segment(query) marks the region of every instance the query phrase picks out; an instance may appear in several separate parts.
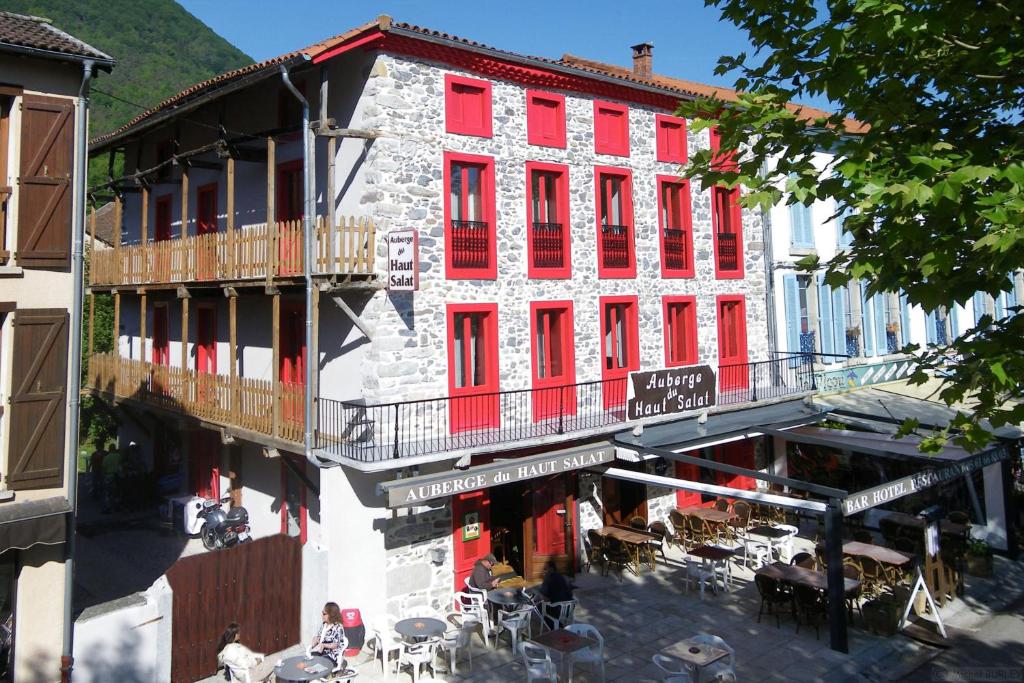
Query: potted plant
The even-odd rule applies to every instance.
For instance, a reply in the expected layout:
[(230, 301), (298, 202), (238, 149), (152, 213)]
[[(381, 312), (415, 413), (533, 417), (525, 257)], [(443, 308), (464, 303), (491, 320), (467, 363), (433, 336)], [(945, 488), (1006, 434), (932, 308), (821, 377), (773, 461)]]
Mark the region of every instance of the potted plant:
[(896, 334), (899, 330), (899, 323), (895, 322), (890, 322), (886, 324), (886, 332), (890, 334)]
[(858, 339), (860, 335), (861, 331), (859, 326), (854, 326), (846, 328), (846, 335), (848, 339)]
[(967, 544), (966, 561), (966, 565), (967, 573), (973, 576), (982, 577), (991, 577), (993, 574), (993, 555), (991, 547), (986, 541), (978, 539), (969, 539)]

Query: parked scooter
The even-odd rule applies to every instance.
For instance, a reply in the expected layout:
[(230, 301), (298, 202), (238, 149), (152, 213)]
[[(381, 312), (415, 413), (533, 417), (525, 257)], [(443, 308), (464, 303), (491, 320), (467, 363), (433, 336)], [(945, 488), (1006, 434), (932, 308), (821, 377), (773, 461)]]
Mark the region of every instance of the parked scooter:
[(198, 517), (203, 520), (199, 533), (204, 546), (208, 550), (229, 547), (252, 540), (248, 514), (244, 507), (232, 507), (226, 513), (222, 506), (230, 501), (230, 497), (224, 497), (219, 500), (213, 499), (204, 499)]

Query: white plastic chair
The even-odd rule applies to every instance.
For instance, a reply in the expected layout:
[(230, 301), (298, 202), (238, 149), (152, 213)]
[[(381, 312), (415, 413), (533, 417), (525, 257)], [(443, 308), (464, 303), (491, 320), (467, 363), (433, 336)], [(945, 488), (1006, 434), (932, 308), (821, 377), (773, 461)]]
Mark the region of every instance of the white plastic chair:
[[(448, 656), (449, 670), (452, 675), (457, 674), (457, 661), (460, 652), (466, 652), (469, 663), (470, 670), (472, 670), (472, 651), (471, 636), (474, 629), (463, 621), (460, 625), (445, 632), (436, 650), (446, 652)], [(459, 613), (458, 617), (463, 616)]]
[(771, 540), (771, 548), (778, 553), (780, 561), (788, 563), (793, 555), (793, 540), (799, 532), (798, 527), (791, 525), (782, 524), (776, 526), (776, 528), (787, 531), (787, 535)]
[(439, 638), (435, 637), (416, 643), (403, 642), (398, 662), (398, 671), (404, 666), (411, 666), (413, 683), (418, 683), (419, 673), (423, 665), (430, 665), (433, 680), (437, 676), (433, 668), (435, 659), (435, 650), (439, 642)]
[(557, 670), (549, 652), (545, 649), (524, 640), (519, 646), (526, 670), (527, 676), (527, 683), (540, 679), (557, 683)]
[(700, 644), (712, 646), (725, 650), (729, 653), (728, 657), (699, 668), (697, 672), (697, 683), (704, 683), (708, 681), (736, 681), (735, 664), (735, 651), (725, 640), (717, 636), (708, 634), (697, 634), (690, 641)]
[(700, 599), (704, 600), (705, 587), (710, 587), (712, 591), (717, 594), (717, 588), (716, 573), (713, 567), (687, 558), (686, 563), (686, 582), (688, 592), (691, 584), (694, 580), (699, 588), (700, 595)]
[(652, 656), (652, 661), (662, 673), (662, 679), (663, 683), (694, 683), (689, 670), (688, 670), (685, 662), (674, 657), (658, 653)]
[(487, 589), (478, 588), (472, 585), (470, 580), (472, 576), (468, 576), (464, 578), (464, 583), (466, 590), (465, 592), (476, 593), (482, 595), (486, 601)]
[(232, 667), (225, 665), (225, 668), (228, 674), (228, 679), (230, 683), (252, 683), (250, 675), (248, 670)]
[(567, 630), (579, 636), (589, 638), (598, 642), (594, 645), (573, 652), (569, 655), (568, 666), (569, 680), (572, 680), (573, 667), (577, 664), (591, 665), (599, 669), (601, 682), (605, 680), (604, 654), (604, 642), (603, 637), (595, 627), (585, 624), (573, 624), (566, 626)]
[(490, 619), (484, 597), (478, 592), (457, 592), (455, 596), (455, 609), (463, 615), (463, 625), (475, 630), (477, 623), (481, 626), (482, 637), (485, 645), (489, 647), (489, 640), (491, 629)]
[[(769, 563), (771, 555), (771, 548), (765, 541), (761, 541), (750, 537), (740, 537), (742, 552), (741, 564), (745, 567), (755, 569), (755, 570)], [(750, 564), (753, 559), (753, 565)]]
[(394, 629), (394, 619), (384, 615), (378, 615), (370, 620), (371, 641), (374, 648), (374, 660), (380, 655), (383, 676), (387, 671), (391, 653), (401, 654), (403, 642)]
[[(556, 602), (542, 602), (540, 606), (541, 620), (541, 630), (542, 634), (546, 630), (557, 630), (565, 627), (573, 622), (574, 618), (574, 611), (577, 603), (575, 599), (570, 601)], [(548, 610), (549, 607), (555, 610), (553, 617)], [(549, 621), (554, 624), (549, 626)]]
[(532, 637), (532, 617), (535, 610), (531, 607), (523, 607), (510, 612), (501, 612), (498, 616), (498, 625), (495, 634), (496, 644), (502, 630), (510, 632), (512, 652), (516, 652), (518, 648), (519, 637), (520, 633), (526, 632), (527, 639)]

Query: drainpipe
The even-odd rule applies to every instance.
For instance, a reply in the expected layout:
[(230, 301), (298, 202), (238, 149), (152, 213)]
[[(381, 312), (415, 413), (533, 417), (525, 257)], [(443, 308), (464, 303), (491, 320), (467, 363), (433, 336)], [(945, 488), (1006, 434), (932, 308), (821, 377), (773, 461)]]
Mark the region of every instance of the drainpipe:
[(71, 510), (68, 523), (66, 550), (61, 668), (61, 682), (68, 683), (71, 679), (73, 664), (73, 620), (74, 558), (75, 554), (78, 481), (77, 470), (79, 443), (79, 410), (81, 386), (81, 345), (84, 284), (83, 252), (85, 217), (85, 189), (87, 174), (87, 140), (89, 100), (88, 96), (94, 65), (93, 60), (84, 60), (83, 75), (78, 97), (78, 110), (75, 122), (75, 166), (73, 179), (73, 220), (72, 267), (73, 297), (69, 335), (70, 380), (68, 390), (69, 469), (68, 486), (68, 500)]
[(305, 370), (304, 403), (304, 456), (309, 461), (312, 456), (312, 441), (313, 401), (312, 391), (314, 375), (314, 365), (318, 365), (319, 359), (310, 357), (314, 349), (312, 300), (313, 296), (313, 287), (311, 269), (314, 256), (313, 243), (313, 226), (315, 207), (315, 187), (311, 177), (314, 166), (312, 136), (310, 128), (309, 102), (292, 83), (286, 66), (280, 65), (280, 71), (284, 84), (302, 105), (303, 171), (304, 204), (303, 217), (303, 232), (305, 295), (305, 347), (307, 351), (307, 360)]
[[(766, 284), (766, 316), (768, 327), (768, 338), (769, 358), (773, 357), (778, 348), (777, 339), (776, 314), (774, 295), (774, 262), (770, 210), (761, 208), (763, 240), (764, 247), (763, 256), (765, 262)], [(767, 174), (767, 166), (762, 164), (762, 175)]]

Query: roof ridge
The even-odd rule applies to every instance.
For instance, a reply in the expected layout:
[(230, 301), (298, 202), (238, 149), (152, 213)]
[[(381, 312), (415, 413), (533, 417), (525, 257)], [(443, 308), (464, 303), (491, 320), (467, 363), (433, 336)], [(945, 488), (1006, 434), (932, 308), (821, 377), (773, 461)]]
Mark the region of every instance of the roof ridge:
[(0, 10), (0, 15), (3, 15), (25, 19), (53, 26), (53, 20), (49, 18), (35, 15), (23, 14), (4, 10)]

